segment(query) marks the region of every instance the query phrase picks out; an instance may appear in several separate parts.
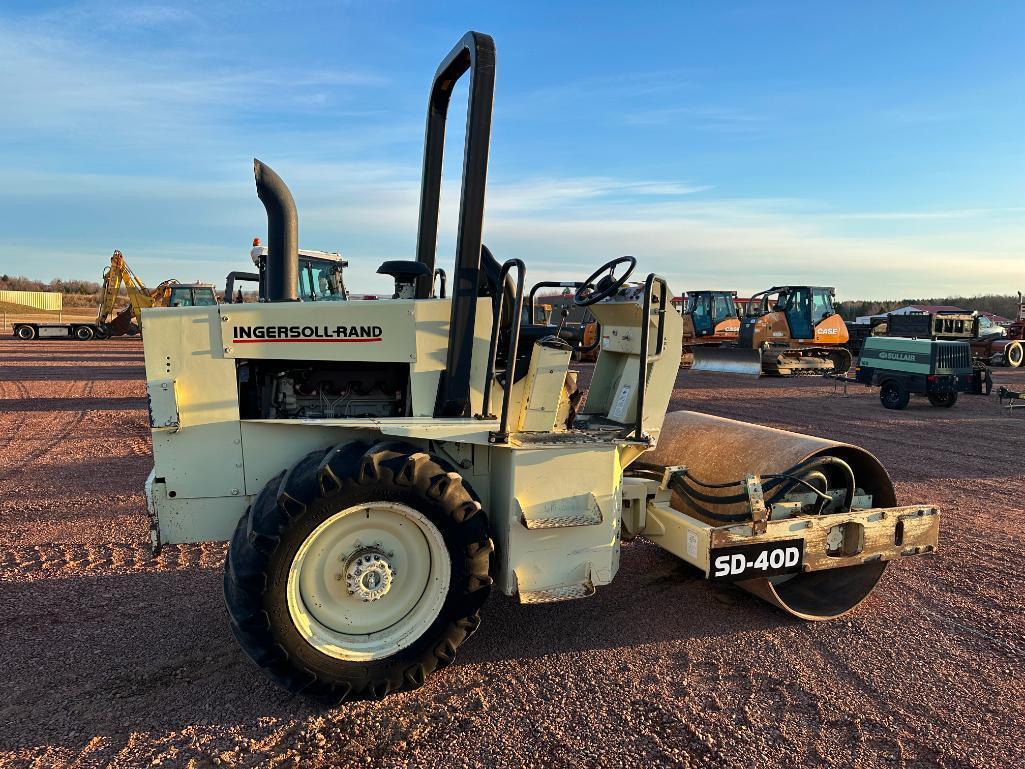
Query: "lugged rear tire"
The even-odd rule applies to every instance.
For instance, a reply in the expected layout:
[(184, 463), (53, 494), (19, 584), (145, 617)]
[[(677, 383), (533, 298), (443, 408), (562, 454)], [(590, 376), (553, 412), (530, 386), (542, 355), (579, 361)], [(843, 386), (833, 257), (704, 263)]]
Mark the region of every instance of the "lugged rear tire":
[[(490, 562), (493, 549), (484, 512), (458, 473), (441, 460), (413, 446), (400, 443), (350, 443), (309, 454), (266, 485), (240, 520), (228, 550), (223, 588), (232, 630), (246, 654), (278, 685), (332, 707), (346, 699), (376, 697), (422, 685), (428, 675), (452, 662), (457, 648), (479, 627), (479, 610), (491, 591)], [(390, 509), (416, 511), (407, 523), (421, 526), (425, 539), (433, 537), (448, 555), (449, 578), (441, 607), (432, 621), (427, 613), (429, 627), (392, 653), (369, 659), (352, 659), (347, 639), (374, 638), (376, 631), (361, 637), (318, 625), (318, 612), (349, 612), (347, 601), (356, 601), (351, 590), (352, 560), (381, 552), (365, 544), (344, 562), (326, 559), (332, 542), (324, 533), (333, 527), (362, 525), (362, 510), (386, 517)], [(325, 577), (313, 609), (302, 602), (307, 557), (310, 563), (338, 563), (338, 573)], [(388, 586), (399, 585), (410, 564), (387, 577)], [(332, 584), (346, 593), (333, 602), (328, 600)], [(374, 611), (374, 597), (364, 611), (357, 603), (351, 612)], [(335, 633), (325, 645), (325, 633)]]

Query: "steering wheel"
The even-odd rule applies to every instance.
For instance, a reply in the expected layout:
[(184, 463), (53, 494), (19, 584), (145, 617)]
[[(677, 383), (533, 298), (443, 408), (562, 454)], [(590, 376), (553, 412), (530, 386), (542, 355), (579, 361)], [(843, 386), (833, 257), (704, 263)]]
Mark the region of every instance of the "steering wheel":
[[(622, 256), (604, 264), (588, 277), (576, 291), (573, 297), (574, 306), (581, 307), (590, 306), (613, 295), (626, 283), (636, 266), (636, 258), (632, 256)], [(622, 264), (628, 264), (626, 271), (623, 275), (617, 278), (614, 274), (617, 267)], [(610, 274), (598, 278), (606, 271)], [(590, 288), (594, 288), (590, 293), (586, 293)]]

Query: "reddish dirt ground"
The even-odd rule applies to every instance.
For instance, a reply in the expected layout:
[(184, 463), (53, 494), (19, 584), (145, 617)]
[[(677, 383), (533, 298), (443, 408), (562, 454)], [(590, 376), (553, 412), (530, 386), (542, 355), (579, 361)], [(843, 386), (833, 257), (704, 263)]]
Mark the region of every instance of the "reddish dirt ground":
[[(268, 684), (232, 641), (221, 600), (222, 544), (168, 547), (156, 561), (148, 555), (143, 483), (151, 465), (140, 342), (114, 340), (89, 344), (0, 341), (0, 766), (629, 766), (642, 764), (704, 767), (878, 766), (1008, 767), (1025, 765), (1022, 705), (1025, 700), (1025, 537), (1020, 526), (1025, 486), (1025, 414), (1001, 411), (993, 398), (965, 398), (952, 410), (937, 410), (918, 400), (906, 412), (889, 412), (863, 387), (840, 399), (821, 380), (747, 381), (683, 372), (672, 405), (848, 441), (876, 452), (896, 482), (900, 503), (934, 502), (943, 508), (941, 552), (891, 565), (874, 594), (852, 615), (831, 623), (803, 624), (735, 588), (714, 588), (666, 553), (640, 541), (627, 545), (618, 579), (586, 601), (528, 607), (496, 594), (484, 608), (482, 628), (451, 666), (417, 691), (323, 711)], [(996, 383), (1025, 389), (1025, 372), (997, 370)]]

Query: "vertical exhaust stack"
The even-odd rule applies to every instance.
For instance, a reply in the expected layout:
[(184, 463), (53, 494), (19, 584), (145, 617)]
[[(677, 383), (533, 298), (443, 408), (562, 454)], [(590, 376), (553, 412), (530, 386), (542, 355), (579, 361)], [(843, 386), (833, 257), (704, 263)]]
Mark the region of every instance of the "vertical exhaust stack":
[(254, 158), (254, 171), (258, 196), (266, 209), (268, 224), (268, 250), (266, 262), (266, 301), (273, 302), (298, 301), (298, 232), (297, 211), (293, 197), (283, 180), (268, 166)]

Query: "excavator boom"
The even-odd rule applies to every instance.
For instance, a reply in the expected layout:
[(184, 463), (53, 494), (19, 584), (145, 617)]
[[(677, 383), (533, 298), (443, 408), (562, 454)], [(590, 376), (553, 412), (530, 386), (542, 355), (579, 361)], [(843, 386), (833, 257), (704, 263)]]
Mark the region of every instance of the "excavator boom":
[[(156, 298), (161, 288), (166, 284), (178, 281), (165, 281), (157, 290), (150, 292), (127, 264), (120, 250), (115, 250), (112, 255), (110, 266), (103, 272), (103, 286), (100, 303), (97, 313), (96, 326), (107, 336), (133, 333), (133, 322), (136, 328), (141, 327), (141, 310), (159, 303)], [(125, 289), (130, 305), (114, 315), (115, 306), (122, 287)]]

